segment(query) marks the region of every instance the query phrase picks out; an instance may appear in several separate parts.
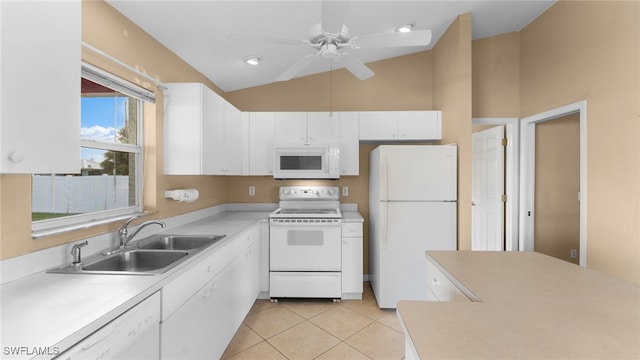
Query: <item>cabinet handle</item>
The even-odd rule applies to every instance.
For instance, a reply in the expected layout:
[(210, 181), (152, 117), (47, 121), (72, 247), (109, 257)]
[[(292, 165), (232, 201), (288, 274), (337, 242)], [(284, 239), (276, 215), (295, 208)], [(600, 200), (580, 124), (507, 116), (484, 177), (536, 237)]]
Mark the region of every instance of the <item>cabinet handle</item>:
[(433, 278), (432, 283), (434, 286), (438, 286), (438, 280), (435, 278)]

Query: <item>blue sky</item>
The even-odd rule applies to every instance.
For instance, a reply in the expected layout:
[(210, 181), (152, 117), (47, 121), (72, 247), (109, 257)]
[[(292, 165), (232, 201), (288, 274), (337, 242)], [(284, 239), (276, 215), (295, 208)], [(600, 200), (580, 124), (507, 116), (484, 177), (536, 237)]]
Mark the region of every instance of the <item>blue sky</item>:
[[(115, 135), (118, 129), (124, 126), (125, 103), (128, 99), (124, 97), (83, 97), (81, 100), (81, 138), (111, 142), (115, 142)], [(99, 162), (103, 161), (103, 150), (96, 150), (83, 148), (81, 154), (82, 159), (88, 159), (93, 158), (94, 161)]]

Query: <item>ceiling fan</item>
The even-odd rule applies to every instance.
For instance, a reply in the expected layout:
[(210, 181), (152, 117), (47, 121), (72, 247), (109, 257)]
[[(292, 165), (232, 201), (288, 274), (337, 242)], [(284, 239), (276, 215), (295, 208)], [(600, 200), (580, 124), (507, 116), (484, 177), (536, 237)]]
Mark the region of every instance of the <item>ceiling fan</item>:
[(362, 48), (385, 47), (427, 46), (431, 40), (431, 30), (425, 30), (412, 31), (405, 33), (401, 32), (374, 34), (350, 37), (348, 26), (343, 24), (349, 4), (345, 1), (338, 1), (324, 0), (322, 4), (322, 13), (321, 22), (312, 26), (307, 39), (294, 39), (232, 33), (227, 36), (229, 40), (264, 42), (287, 45), (302, 46), (308, 46), (315, 49), (315, 53), (307, 55), (296, 62), (276, 78), (277, 81), (288, 81), (313, 62), (320, 59), (331, 59), (342, 65), (355, 76), (361, 80), (365, 80), (373, 76), (374, 72), (358, 58), (343, 50), (347, 48), (357, 49)]

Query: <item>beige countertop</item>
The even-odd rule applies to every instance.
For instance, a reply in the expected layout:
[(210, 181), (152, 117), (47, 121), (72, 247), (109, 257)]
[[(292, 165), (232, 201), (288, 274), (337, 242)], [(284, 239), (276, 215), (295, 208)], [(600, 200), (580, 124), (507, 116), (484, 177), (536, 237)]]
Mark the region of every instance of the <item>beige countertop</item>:
[(454, 278), (478, 298), (481, 302), (449, 302), (401, 301), (398, 305), (398, 314), (413, 345), (421, 359), (469, 358), (502, 359), (528, 358), (539, 359), (640, 359), (640, 286), (534, 252), (481, 252), (459, 251), (427, 251), (427, 260), (433, 262), (448, 278)]

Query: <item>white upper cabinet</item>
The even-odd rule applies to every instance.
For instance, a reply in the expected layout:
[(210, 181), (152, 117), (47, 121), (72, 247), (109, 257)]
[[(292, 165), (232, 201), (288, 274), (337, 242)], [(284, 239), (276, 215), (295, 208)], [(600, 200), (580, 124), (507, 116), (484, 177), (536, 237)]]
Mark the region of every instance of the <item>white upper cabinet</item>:
[(81, 168), (80, 153), (81, 5), (81, 1), (46, 1), (37, 3), (20, 1), (0, 1), (0, 89), (0, 173), (79, 173)]
[(242, 170), (242, 125), (241, 112), (217, 94), (203, 84), (197, 83), (169, 83), (165, 92), (164, 133), (165, 174), (176, 175), (240, 175)]
[(323, 112), (309, 112), (307, 119), (307, 133), (308, 137), (307, 142), (313, 144), (313, 143), (324, 144), (333, 143), (337, 144), (340, 138), (339, 121), (339, 113)]
[(313, 144), (339, 143), (339, 121), (337, 115), (327, 112), (275, 112), (275, 123), (276, 143), (295, 143), (308, 145)]
[(225, 103), (225, 121), (224, 125), (225, 135), (225, 143), (223, 169), (222, 174), (227, 175), (244, 175), (243, 170), (243, 125), (242, 112), (230, 103)]
[(307, 143), (307, 112), (274, 112), (275, 124), (275, 143)]
[(214, 151), (203, 144), (204, 133), (211, 132), (214, 127), (213, 113), (204, 111), (205, 108), (213, 106), (213, 96), (204, 85), (195, 83), (176, 83), (172, 84), (166, 84), (167, 88), (164, 93), (164, 173), (174, 175), (193, 175), (202, 174), (210, 167), (216, 166), (206, 161), (203, 155), (206, 151)]
[(249, 175), (273, 175), (274, 157), (275, 125), (275, 112), (251, 112), (249, 115)]
[(368, 111), (366, 112), (360, 112), (360, 128), (359, 132), (361, 141), (398, 141), (421, 140), (439, 140), (442, 138), (441, 131), (441, 111)]
[(351, 176), (355, 176), (359, 175), (359, 128), (358, 124), (359, 116), (358, 112), (340, 112), (339, 115), (340, 163), (341, 171), (341, 175)]

